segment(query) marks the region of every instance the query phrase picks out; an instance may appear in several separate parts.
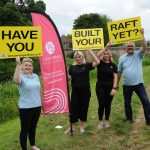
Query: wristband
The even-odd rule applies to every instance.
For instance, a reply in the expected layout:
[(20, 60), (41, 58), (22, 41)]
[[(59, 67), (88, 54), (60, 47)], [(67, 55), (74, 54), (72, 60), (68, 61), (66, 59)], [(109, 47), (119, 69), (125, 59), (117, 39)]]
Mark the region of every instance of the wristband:
[(116, 86), (115, 88), (114, 86), (113, 89), (117, 90)]

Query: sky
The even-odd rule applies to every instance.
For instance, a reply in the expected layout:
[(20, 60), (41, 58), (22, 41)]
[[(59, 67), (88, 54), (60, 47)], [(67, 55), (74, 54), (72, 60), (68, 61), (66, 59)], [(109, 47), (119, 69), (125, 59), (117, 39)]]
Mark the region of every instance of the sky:
[(81, 15), (85, 14), (86, 13), (93, 13), (104, 14), (114, 21), (140, 16), (141, 20), (142, 27), (144, 28), (145, 32), (145, 38), (150, 41), (150, 4), (149, 0), (98, 0), (43, 0), (46, 5), (46, 12), (51, 18), (54, 22), (58, 30), (60, 35), (64, 35), (71, 34), (74, 20)]

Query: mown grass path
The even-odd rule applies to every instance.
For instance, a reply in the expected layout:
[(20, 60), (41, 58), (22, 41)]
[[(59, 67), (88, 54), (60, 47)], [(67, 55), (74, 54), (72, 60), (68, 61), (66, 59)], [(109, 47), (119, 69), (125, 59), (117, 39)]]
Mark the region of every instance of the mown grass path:
[[(143, 107), (141, 106), (137, 115), (137, 117), (134, 122), (133, 125), (133, 129), (131, 133), (129, 135), (129, 145), (131, 146), (130, 150), (148, 150), (150, 149), (149, 145), (150, 146), (149, 138), (150, 136), (149, 137), (150, 133), (150, 126), (146, 126), (145, 124), (145, 120), (143, 112)], [(147, 87), (147, 94), (148, 92), (150, 96), (150, 83)]]

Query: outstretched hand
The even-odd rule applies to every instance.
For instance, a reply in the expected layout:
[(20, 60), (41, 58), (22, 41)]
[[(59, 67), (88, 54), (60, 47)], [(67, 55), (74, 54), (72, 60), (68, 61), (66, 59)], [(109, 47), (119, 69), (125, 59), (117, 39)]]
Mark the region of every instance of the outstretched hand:
[(94, 53), (92, 49), (90, 49), (86, 50), (90, 53), (88, 54), (94, 55)]
[(141, 28), (140, 31), (143, 36), (144, 34), (144, 28)]
[(86, 50), (89, 52), (90, 52), (93, 50), (91, 49)]
[(16, 64), (20, 64), (18, 65), (22, 64), (20, 62), (20, 57), (18, 55), (16, 58)]
[(112, 47), (111, 46), (111, 42), (110, 41), (106, 44), (106, 48)]

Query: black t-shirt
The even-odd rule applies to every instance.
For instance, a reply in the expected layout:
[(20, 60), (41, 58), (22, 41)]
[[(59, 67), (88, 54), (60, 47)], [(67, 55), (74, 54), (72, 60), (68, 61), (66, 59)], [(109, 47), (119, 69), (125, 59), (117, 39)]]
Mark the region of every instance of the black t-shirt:
[(89, 80), (89, 72), (93, 69), (94, 69), (92, 65), (92, 63), (85, 63), (87, 64), (75, 65), (71, 65), (69, 69), (69, 76), (70, 74), (72, 79), (71, 81), (72, 87), (83, 87), (87, 86), (85, 87), (90, 87)]
[(114, 78), (113, 73), (117, 73), (117, 65), (111, 62), (109, 63), (105, 63), (105, 62), (101, 60), (99, 65), (97, 67), (97, 80), (98, 84), (106, 86), (110, 86), (113, 85), (113, 80)]

